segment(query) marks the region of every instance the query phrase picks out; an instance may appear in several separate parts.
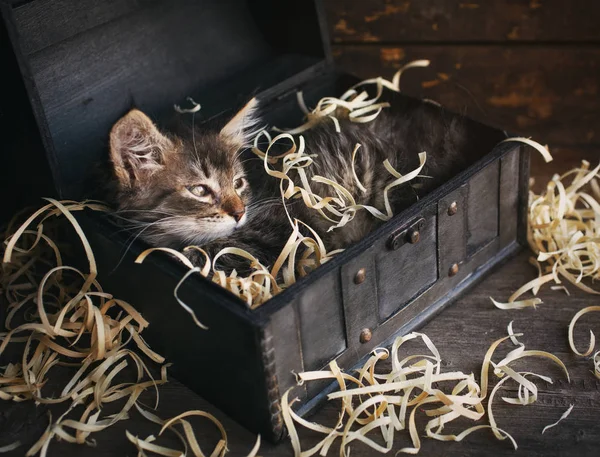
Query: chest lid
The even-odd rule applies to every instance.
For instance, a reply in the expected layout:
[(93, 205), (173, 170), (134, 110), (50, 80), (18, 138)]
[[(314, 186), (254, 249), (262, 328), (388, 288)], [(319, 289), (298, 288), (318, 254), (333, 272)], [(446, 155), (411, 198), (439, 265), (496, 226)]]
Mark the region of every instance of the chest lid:
[(319, 0), (297, 0), (292, 2), (277, 0), (0, 0), (4, 20), (27, 87), (29, 97), (44, 144), (56, 188), (61, 197), (81, 198), (91, 166), (106, 157), (109, 131), (113, 123), (134, 105), (155, 118), (172, 111), (173, 103), (185, 102), (187, 95), (202, 103), (202, 117), (236, 107), (252, 95), (282, 92), (322, 72), (332, 64), (322, 6)]

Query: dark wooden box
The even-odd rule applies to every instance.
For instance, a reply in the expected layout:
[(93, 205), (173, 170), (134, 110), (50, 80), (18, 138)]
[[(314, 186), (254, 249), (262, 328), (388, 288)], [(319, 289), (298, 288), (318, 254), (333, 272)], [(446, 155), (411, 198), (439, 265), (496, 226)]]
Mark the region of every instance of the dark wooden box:
[[(132, 261), (145, 246), (136, 241), (124, 256), (129, 238), (96, 214), (81, 217), (97, 255), (102, 283), (109, 291), (132, 302), (152, 324), (145, 335), (152, 348), (174, 363), (172, 373), (180, 380), (253, 431), (275, 441), (284, 435), (280, 403), (281, 394), (296, 383), (293, 372), (321, 369), (333, 359), (347, 369), (358, 364), (374, 347), (387, 344), (397, 335), (416, 329), (525, 242), (525, 215), (529, 169), (528, 154), (516, 143), (496, 144), (506, 136), (501, 131), (467, 120), (471, 136), (481, 154), (473, 165), (350, 248), (253, 312), (232, 294), (200, 276), (191, 276), (180, 289), (180, 296), (211, 329), (201, 331), (175, 302), (172, 291), (187, 269), (168, 256), (157, 255), (138, 266)], [(62, 0), (7, 1), (1, 2), (4, 21), (2, 55), (19, 67), (29, 103), (16, 95), (9, 97), (9, 108), (29, 120), (32, 111), (36, 124), (29, 124), (28, 136), (40, 138), (44, 148), (21, 147), (19, 141), (3, 152), (3, 163), (35, 163), (37, 179), (51, 179), (60, 198), (80, 198), (94, 162), (106, 158), (109, 127), (134, 104), (158, 119), (189, 95), (202, 103), (204, 119), (217, 119), (230, 114), (252, 95), (258, 95), (265, 113), (279, 120), (297, 112), (295, 93), (301, 88), (311, 101), (346, 87), (353, 79), (334, 71), (320, 2), (309, 0), (230, 0), (122, 1)], [(320, 403), (329, 385), (296, 387), (301, 415)], [(10, 172), (14, 192), (23, 191), (32, 177), (27, 167), (14, 167)], [(401, 95), (394, 95), (397, 105), (423, 103)], [(420, 232), (420, 241), (411, 245), (406, 236), (414, 228)], [(373, 335), (367, 343), (359, 336), (365, 328)], [(356, 281), (357, 273), (364, 268), (364, 281)]]

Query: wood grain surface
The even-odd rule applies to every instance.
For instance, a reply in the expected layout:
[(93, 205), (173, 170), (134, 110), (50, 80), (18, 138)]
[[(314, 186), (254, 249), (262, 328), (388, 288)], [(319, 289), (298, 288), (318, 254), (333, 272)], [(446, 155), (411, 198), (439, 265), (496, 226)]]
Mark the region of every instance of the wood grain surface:
[(600, 145), (600, 110), (597, 102), (600, 77), (600, 30), (597, 26), (600, 3), (594, 0), (567, 1), (563, 0), (513, 0), (506, 2), (474, 0), (325, 0), (334, 55), (341, 67), (362, 77), (391, 76), (402, 64), (415, 59), (431, 59), (431, 68), (406, 73), (402, 86), (406, 93), (433, 99), (454, 110), (465, 112), (470, 116), (512, 132), (534, 137), (540, 141), (563, 145)]
[(545, 42), (554, 41), (565, 42), (598, 42), (597, 18), (600, 13), (600, 4), (594, 0), (579, 0), (571, 2), (563, 0), (513, 0), (507, 1), (465, 0), (325, 0), (333, 42), (338, 43), (415, 41), (440, 42), (444, 41), (459, 42)]
[[(567, 325), (574, 314), (583, 307), (600, 304), (600, 300), (569, 286), (570, 298), (560, 291), (543, 290), (540, 295), (545, 302), (536, 309), (502, 311), (494, 308), (489, 300), (490, 295), (502, 301), (526, 281), (535, 277), (535, 271), (527, 262), (530, 253), (524, 251), (493, 273), (422, 329), (440, 349), (446, 370), (458, 370), (475, 373), (478, 379), (482, 359), (488, 347), (495, 339), (506, 335), (506, 326), (513, 319), (515, 331), (525, 333), (521, 339), (529, 348), (551, 351), (564, 361), (571, 374), (571, 384), (567, 383), (559, 369), (546, 361), (533, 359), (520, 367), (551, 376), (555, 381), (551, 386), (541, 382), (538, 402), (527, 407), (504, 404), (500, 401), (494, 404), (498, 425), (512, 434), (520, 446), (516, 453), (507, 441), (497, 441), (489, 431), (479, 431), (459, 443), (446, 443), (423, 439), (422, 455), (466, 456), (565, 455), (595, 456), (600, 439), (598, 420), (600, 413), (600, 383), (591, 372), (592, 364), (588, 358), (580, 358), (571, 353), (567, 340)], [(175, 380), (171, 381), (160, 389), (159, 416), (167, 418), (190, 409), (201, 409), (214, 413), (223, 423), (229, 434), (230, 457), (245, 456), (256, 438)], [(125, 429), (141, 436), (159, 432), (157, 428), (134, 411), (129, 419), (93, 436), (97, 441), (95, 448), (55, 442), (50, 446), (49, 456), (79, 456), (94, 457), (124, 455), (135, 456), (135, 448), (125, 439)], [(24, 443), (23, 447), (7, 455), (22, 456), (30, 444), (41, 435), (47, 424), (46, 406), (35, 406), (32, 402), (16, 403), (0, 402), (0, 447), (17, 439)], [(555, 149), (556, 162), (545, 164), (535, 155), (532, 174), (538, 177), (538, 185), (551, 174), (577, 164), (582, 157), (598, 163), (600, 156), (597, 150)], [(216, 443), (218, 432), (211, 424), (198, 420), (192, 422), (196, 429), (199, 441), (207, 451)], [(581, 320), (576, 330), (576, 339), (581, 347), (586, 346), (589, 329), (600, 330), (600, 316), (590, 315)], [(287, 441), (279, 445), (263, 443), (260, 456), (293, 456), (291, 447)], [(315, 421), (332, 424), (338, 417), (337, 405), (327, 404), (310, 418)], [(557, 420), (570, 404), (575, 404), (572, 414), (558, 426), (541, 435), (543, 427)], [(354, 456), (372, 456), (372, 450), (358, 443), (351, 448)], [(303, 445), (308, 448), (316, 443), (318, 437), (311, 433), (300, 432)], [(400, 432), (396, 438), (394, 451), (409, 444), (408, 432)], [(447, 430), (458, 431), (469, 424), (464, 422)], [(144, 399), (146, 404), (153, 404), (153, 395), (149, 393)], [(56, 386), (60, 385), (61, 377), (53, 379)], [(163, 444), (176, 444), (168, 439)], [(334, 448), (329, 454), (337, 455)]]
[(401, 88), (406, 94), (432, 99), (455, 111), (464, 113), (487, 124), (500, 127), (510, 132), (530, 136), (539, 141), (563, 145), (600, 144), (600, 112), (597, 100), (600, 81), (600, 48), (574, 46), (528, 46), (445, 45), (400, 44), (392, 46), (352, 45), (333, 47), (339, 66), (364, 78), (380, 75), (390, 79), (403, 63), (419, 59), (430, 59), (430, 68), (409, 70), (403, 75)]

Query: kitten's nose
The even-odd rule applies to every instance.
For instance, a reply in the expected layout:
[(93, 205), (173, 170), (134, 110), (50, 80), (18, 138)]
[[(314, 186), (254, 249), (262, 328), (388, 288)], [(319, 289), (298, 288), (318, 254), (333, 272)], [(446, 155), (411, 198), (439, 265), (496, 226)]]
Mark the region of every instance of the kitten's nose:
[(234, 218), (238, 222), (241, 220), (245, 213), (245, 206), (241, 199), (237, 197), (225, 200), (222, 206), (222, 210), (227, 214)]
[(229, 214), (237, 221), (235, 222), (239, 222), (244, 215), (245, 213), (245, 209), (243, 208), (238, 208), (240, 209), (236, 209)]

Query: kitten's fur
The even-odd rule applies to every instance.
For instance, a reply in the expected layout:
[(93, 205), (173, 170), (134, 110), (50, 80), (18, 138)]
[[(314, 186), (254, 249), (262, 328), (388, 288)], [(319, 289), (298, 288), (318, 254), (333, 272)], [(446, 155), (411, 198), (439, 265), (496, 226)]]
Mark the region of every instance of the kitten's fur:
[[(226, 246), (236, 246), (247, 250), (271, 267), (292, 231), (281, 202), (278, 180), (266, 175), (259, 160), (253, 162), (259, 166), (251, 172), (240, 157), (255, 134), (252, 130), (258, 123), (254, 98), (219, 132), (194, 130), (178, 136), (161, 133), (147, 116), (134, 109), (115, 124), (110, 135), (110, 157), (114, 174), (114, 202), (120, 215), (135, 222), (141, 236), (153, 245), (180, 248), (190, 245), (202, 245), (212, 254)], [(467, 135), (462, 120), (431, 104), (409, 103), (399, 115), (383, 111), (372, 123), (358, 124), (340, 118), (341, 133), (336, 133), (331, 122), (323, 122), (304, 133), (307, 154), (315, 154), (314, 164), (305, 169), (309, 179), (316, 174), (332, 179), (350, 191), (358, 204), (370, 205), (384, 211), (383, 190), (393, 178), (382, 164), (387, 159), (395, 169), (404, 174), (418, 167), (418, 153), (425, 151), (428, 155), (423, 173), (433, 178), (419, 178), (420, 190), (406, 184), (392, 190), (389, 195), (395, 213), (414, 202), (417, 198), (446, 180), (464, 166)], [(344, 248), (360, 239), (382, 222), (363, 210), (358, 211), (354, 219), (344, 227), (328, 232), (330, 225), (317, 211), (307, 208), (299, 198), (285, 203), (291, 215), (308, 224), (318, 232), (329, 250)], [(355, 161), (356, 173), (367, 192), (360, 191), (352, 174), (351, 155), (356, 143), (362, 144)], [(335, 195), (329, 185), (311, 182), (312, 190), (319, 195)], [(233, 263), (226, 266), (241, 268), (240, 264)]]

